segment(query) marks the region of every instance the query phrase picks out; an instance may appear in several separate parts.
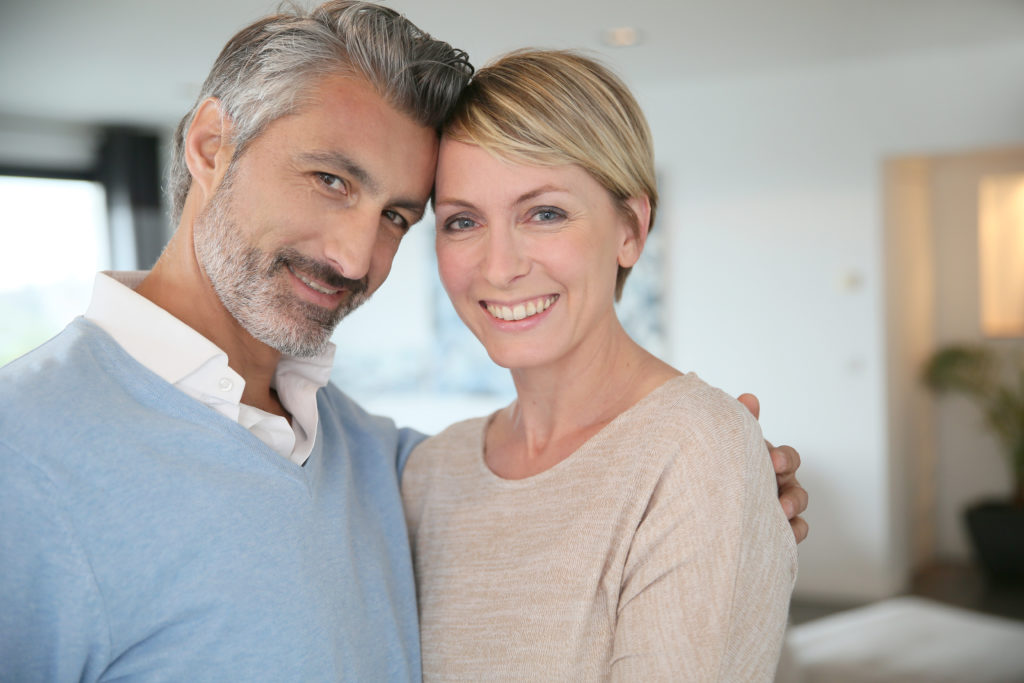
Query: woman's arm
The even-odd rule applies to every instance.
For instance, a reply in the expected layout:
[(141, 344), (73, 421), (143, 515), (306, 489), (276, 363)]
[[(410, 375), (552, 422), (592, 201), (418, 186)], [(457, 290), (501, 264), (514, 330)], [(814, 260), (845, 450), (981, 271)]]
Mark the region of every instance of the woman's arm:
[(684, 436), (677, 457), (671, 459), (650, 498), (647, 510), (633, 538), (621, 586), (612, 669), (614, 680), (771, 681), (780, 652), (796, 570), (796, 542), (776, 497), (775, 481), (760, 431), (752, 417), (739, 408), (722, 420), (697, 420), (703, 432)]

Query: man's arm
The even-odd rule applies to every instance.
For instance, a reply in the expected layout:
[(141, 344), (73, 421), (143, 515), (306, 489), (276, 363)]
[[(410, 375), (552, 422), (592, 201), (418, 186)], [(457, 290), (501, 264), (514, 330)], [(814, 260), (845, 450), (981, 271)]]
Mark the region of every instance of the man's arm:
[(0, 441), (0, 567), (0, 681), (96, 681), (108, 661), (111, 638), (99, 591), (85, 552), (62, 505), (62, 492), (24, 456), (9, 449)]
[[(807, 537), (809, 529), (807, 522), (800, 516), (808, 507), (808, 493), (799, 483), (796, 477), (796, 472), (800, 465), (800, 455), (793, 447), (785, 445), (776, 447), (766, 440), (776, 477), (780, 504), (789, 520), (797, 543), (801, 542)], [(753, 394), (745, 393), (737, 398), (755, 417), (759, 419), (759, 401)]]

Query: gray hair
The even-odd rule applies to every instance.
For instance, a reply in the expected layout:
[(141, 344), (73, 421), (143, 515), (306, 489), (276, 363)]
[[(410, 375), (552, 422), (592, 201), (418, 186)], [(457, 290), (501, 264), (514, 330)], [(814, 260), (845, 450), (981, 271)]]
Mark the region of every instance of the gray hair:
[(241, 30), (228, 42), (214, 64), (193, 107), (180, 122), (174, 135), (172, 159), (167, 184), (174, 224), (179, 221), (192, 178), (184, 160), (184, 141), (199, 104), (208, 98), (215, 97), (231, 121), (235, 158), (273, 121), (302, 107), (302, 95), (322, 77), (339, 74), (365, 78), (389, 104), (421, 124), (440, 130), (473, 72), (466, 53), (431, 37), (394, 10), (371, 3), (352, 0), (330, 0), (307, 13), (297, 9), (268, 16)]

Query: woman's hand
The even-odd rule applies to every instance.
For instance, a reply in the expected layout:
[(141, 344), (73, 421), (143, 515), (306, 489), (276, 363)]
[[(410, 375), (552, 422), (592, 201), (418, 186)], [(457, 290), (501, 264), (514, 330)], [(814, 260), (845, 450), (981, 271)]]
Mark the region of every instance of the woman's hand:
[[(809, 529), (807, 522), (800, 516), (808, 507), (808, 493), (799, 483), (796, 478), (796, 472), (800, 465), (800, 455), (793, 447), (786, 445), (776, 447), (766, 440), (777, 481), (779, 501), (790, 523), (798, 544), (807, 537)], [(759, 418), (759, 401), (753, 394), (745, 393), (737, 399), (752, 413), (755, 418)]]

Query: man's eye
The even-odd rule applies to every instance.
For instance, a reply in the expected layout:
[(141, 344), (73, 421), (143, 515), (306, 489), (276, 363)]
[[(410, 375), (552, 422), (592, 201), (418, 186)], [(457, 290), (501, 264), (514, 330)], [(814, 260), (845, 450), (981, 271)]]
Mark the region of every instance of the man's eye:
[(392, 210), (386, 210), (382, 214), (386, 219), (402, 229), (406, 231), (409, 227), (409, 221), (401, 214)]
[(337, 176), (329, 173), (319, 172), (315, 174), (321, 183), (332, 191), (347, 192), (347, 189), (343, 180)]

